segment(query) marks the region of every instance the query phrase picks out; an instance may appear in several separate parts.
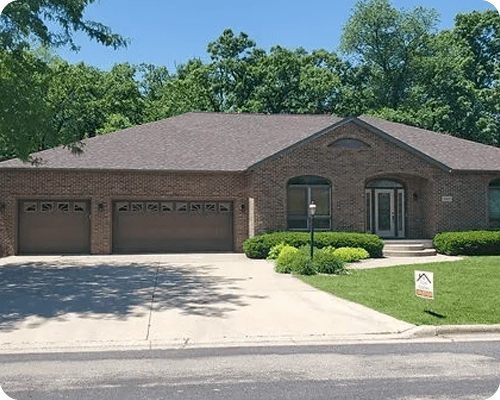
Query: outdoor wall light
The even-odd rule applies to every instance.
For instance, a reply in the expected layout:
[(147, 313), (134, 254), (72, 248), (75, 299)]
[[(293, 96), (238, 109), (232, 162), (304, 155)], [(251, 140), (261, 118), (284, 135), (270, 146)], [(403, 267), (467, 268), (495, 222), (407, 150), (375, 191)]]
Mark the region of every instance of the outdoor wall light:
[(310, 227), (311, 233), (310, 255), (311, 260), (313, 260), (314, 244), (314, 217), (316, 210), (316, 206), (312, 201), (309, 207), (309, 213), (311, 217)]

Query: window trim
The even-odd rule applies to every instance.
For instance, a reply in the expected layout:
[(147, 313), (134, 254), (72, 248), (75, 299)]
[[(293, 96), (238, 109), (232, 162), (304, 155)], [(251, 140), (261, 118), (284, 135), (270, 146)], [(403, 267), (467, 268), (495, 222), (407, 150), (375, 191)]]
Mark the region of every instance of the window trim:
[[(332, 187), (331, 183), (328, 179), (317, 176), (305, 175), (307, 176), (300, 176), (289, 179), (287, 184), (286, 197), (287, 204), (286, 209), (286, 224), (287, 230), (300, 231), (307, 231), (311, 229), (311, 219), (308, 212), (305, 214), (290, 214), (288, 206), (289, 206), (290, 187), (299, 188), (306, 188), (306, 203), (307, 205), (311, 204), (312, 194), (312, 190), (315, 188), (327, 188), (328, 198), (328, 214), (320, 215), (315, 215), (314, 220), (315, 230), (331, 230), (332, 212)], [(290, 227), (290, 221), (304, 221), (305, 218), (306, 224), (305, 228)], [(317, 223), (327, 221), (327, 227), (318, 227)]]
[(493, 219), (492, 214), (491, 202), (492, 194), (497, 192), (500, 197), (500, 178), (491, 181), (488, 188), (488, 222), (490, 227), (492, 227), (496, 228), (500, 227), (500, 217), (498, 218), (494, 218)]

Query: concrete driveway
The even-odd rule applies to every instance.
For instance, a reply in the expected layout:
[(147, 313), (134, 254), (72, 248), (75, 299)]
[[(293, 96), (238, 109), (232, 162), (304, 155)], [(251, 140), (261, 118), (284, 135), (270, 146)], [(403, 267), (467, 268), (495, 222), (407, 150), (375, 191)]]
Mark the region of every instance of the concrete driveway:
[(68, 350), (89, 347), (107, 349), (115, 347), (154, 348), (191, 345), (197, 346), (287, 342), (315, 342), (334, 338), (367, 336), (405, 331), (413, 326), (356, 304), (342, 300), (306, 285), (293, 276), (275, 274), (272, 263), (264, 260), (251, 260), (240, 254), (177, 254), (173, 255), (8, 257), (0, 260), (0, 351)]

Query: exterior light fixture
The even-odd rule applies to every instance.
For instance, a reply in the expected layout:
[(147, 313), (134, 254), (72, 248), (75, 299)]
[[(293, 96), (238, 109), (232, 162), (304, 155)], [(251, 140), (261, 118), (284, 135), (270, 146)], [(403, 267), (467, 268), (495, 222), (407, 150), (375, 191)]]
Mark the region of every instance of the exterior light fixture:
[(316, 210), (316, 206), (312, 201), (309, 206), (309, 214), (311, 218), (310, 223), (311, 238), (310, 251), (310, 257), (312, 261), (313, 259), (314, 245), (314, 217)]

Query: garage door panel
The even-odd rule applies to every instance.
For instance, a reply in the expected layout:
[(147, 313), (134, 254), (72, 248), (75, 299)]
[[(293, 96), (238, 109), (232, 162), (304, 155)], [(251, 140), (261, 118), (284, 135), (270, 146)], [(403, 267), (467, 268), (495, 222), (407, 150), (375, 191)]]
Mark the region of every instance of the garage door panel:
[(23, 201), (19, 202), (18, 231), (18, 253), (23, 254), (55, 254), (90, 253), (90, 226), (88, 201), (38, 201)]
[(150, 252), (189, 252), (212, 251), (231, 251), (233, 239), (231, 203), (189, 201), (135, 202), (115, 202), (113, 221), (113, 251), (119, 253)]

